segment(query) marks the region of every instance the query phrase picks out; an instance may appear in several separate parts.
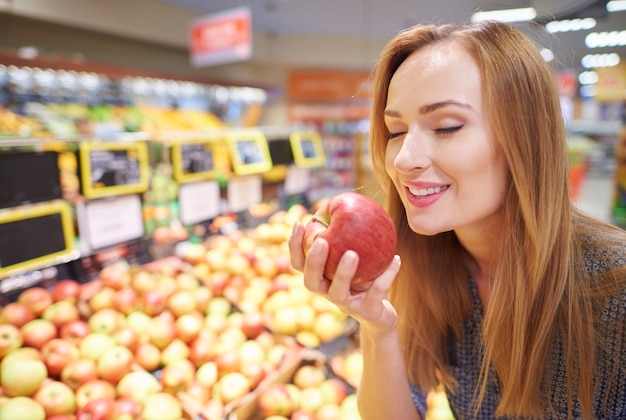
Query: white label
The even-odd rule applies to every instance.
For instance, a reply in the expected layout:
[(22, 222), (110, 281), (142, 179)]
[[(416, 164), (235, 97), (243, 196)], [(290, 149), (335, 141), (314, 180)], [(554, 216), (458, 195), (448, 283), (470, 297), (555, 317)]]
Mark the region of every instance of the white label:
[(309, 187), (311, 175), (309, 169), (300, 167), (295, 165), (290, 165), (288, 168), (285, 180), (284, 187), (285, 194), (290, 195), (299, 194), (307, 191)]
[(137, 195), (128, 195), (95, 201), (86, 203), (85, 208), (85, 217), (87, 232), (86, 239), (91, 249), (98, 249), (109, 246), (122, 243), (143, 236), (144, 232), (141, 203), (141, 198)]
[(230, 179), (228, 183), (227, 192), (228, 205), (230, 210), (235, 213), (247, 210), (251, 205), (259, 203), (262, 201), (262, 176), (253, 175), (251, 176), (239, 177)]
[(179, 192), (180, 218), (183, 224), (194, 224), (209, 220), (220, 215), (220, 191), (218, 181), (208, 181), (180, 185)]

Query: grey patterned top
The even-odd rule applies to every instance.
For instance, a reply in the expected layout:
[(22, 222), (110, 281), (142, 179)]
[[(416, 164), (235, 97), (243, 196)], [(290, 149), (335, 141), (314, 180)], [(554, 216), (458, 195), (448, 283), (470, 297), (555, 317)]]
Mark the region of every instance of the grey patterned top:
[[(475, 282), (470, 277), (469, 284), (472, 306), (472, 315), (464, 322), (463, 335), (464, 339), (460, 342), (452, 338), (449, 353), (451, 371), (459, 383), (457, 391), (453, 394), (448, 393), (449, 402), (456, 419), (495, 419), (494, 413), (500, 397), (500, 387), (495, 374), (490, 376), (485, 396), (478, 415), (474, 417), (472, 401), (478, 382), (482, 357), (481, 323), (483, 314)], [(593, 403), (597, 419), (608, 420), (626, 419), (626, 337), (617, 333), (617, 325), (626, 322), (626, 283), (620, 295), (609, 298), (595, 328), (606, 339), (604, 351), (597, 355), (599, 385)], [(548, 393), (557, 413), (556, 419), (567, 419), (567, 388), (564, 373), (565, 365), (561, 337), (556, 336), (555, 341), (555, 349), (552, 358), (548, 361), (546, 375), (553, 378), (553, 385)], [(626, 243), (620, 244), (611, 249), (602, 249), (593, 246), (593, 238), (587, 241), (586, 260), (586, 270), (593, 274), (605, 272), (612, 266), (622, 266), (626, 264)], [(426, 394), (416, 386), (412, 385), (411, 390), (414, 402), (419, 411), (424, 414), (426, 410)], [(610, 375), (618, 362), (621, 366), (621, 373), (614, 378), (615, 382), (609, 387)], [(581, 419), (580, 408), (577, 404), (574, 410), (574, 418)], [(604, 414), (602, 407), (605, 403), (607, 408)]]

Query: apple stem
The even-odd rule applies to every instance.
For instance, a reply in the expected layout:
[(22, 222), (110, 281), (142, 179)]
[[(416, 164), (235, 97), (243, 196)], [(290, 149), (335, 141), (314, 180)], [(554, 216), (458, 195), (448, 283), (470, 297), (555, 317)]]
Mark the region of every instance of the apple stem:
[(323, 225), (327, 228), (328, 228), (329, 224), (318, 218), (314, 216), (314, 217), (311, 219), (315, 222), (319, 223)]

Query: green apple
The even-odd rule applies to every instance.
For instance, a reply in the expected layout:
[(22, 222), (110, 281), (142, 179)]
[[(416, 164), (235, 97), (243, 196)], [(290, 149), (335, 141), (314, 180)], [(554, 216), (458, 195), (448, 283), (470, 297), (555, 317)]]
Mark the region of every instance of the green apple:
[(180, 401), (174, 396), (165, 392), (160, 392), (150, 395), (145, 398), (143, 406), (143, 420), (180, 420), (183, 416), (183, 410)]
[(28, 396), (32, 395), (48, 376), (48, 371), (44, 362), (39, 360), (27, 359), (13, 359), (3, 364), (0, 379), (0, 383), (6, 395), (10, 397), (23, 396)]
[(42, 405), (30, 397), (22, 396), (18, 396), (10, 399), (0, 406), (0, 420), (45, 420), (46, 414)]
[(149, 372), (141, 370), (133, 371), (121, 378), (116, 387), (118, 397), (124, 397), (143, 403), (147, 397), (160, 391), (161, 387), (158, 379)]
[(81, 357), (96, 361), (109, 349), (116, 345), (115, 339), (111, 336), (104, 333), (93, 332), (90, 333), (81, 340), (79, 344), (79, 349)]

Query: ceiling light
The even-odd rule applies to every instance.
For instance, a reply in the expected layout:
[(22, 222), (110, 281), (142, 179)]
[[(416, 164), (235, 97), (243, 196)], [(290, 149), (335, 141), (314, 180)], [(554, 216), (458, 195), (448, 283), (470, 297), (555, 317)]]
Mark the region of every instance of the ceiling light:
[(533, 20), (537, 15), (536, 10), (531, 7), (526, 8), (506, 9), (500, 10), (482, 11), (476, 12), (471, 16), (471, 20), (473, 23), (488, 20), (492, 20), (504, 22), (517, 22)]
[(599, 79), (598, 73), (594, 71), (584, 71), (579, 74), (578, 79), (579, 83), (582, 85), (589, 85), (597, 83)]
[(611, 12), (624, 11), (626, 10), (626, 0), (612, 0), (607, 3), (606, 7), (607, 11)]
[(551, 62), (554, 58), (554, 54), (551, 49), (546, 48), (544, 48), (540, 50), (540, 53), (543, 58), (546, 62)]
[(626, 46), (626, 29), (621, 31), (599, 32), (593, 32), (588, 34), (585, 38), (585, 45), (589, 48), (600, 48), (622, 46)]
[(597, 23), (595, 19), (590, 17), (581, 19), (580, 18), (564, 20), (557, 20), (549, 22), (545, 25), (546, 30), (550, 33), (565, 32), (570, 32), (583, 30), (587, 30), (591, 29), (595, 27)]
[(612, 67), (617, 66), (620, 62), (620, 56), (615, 53), (610, 53), (606, 54), (590, 54), (586, 55), (581, 59), (581, 63), (584, 68), (591, 68)]

